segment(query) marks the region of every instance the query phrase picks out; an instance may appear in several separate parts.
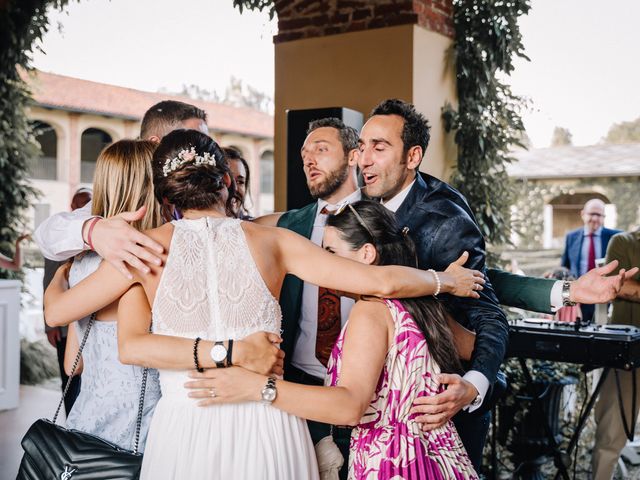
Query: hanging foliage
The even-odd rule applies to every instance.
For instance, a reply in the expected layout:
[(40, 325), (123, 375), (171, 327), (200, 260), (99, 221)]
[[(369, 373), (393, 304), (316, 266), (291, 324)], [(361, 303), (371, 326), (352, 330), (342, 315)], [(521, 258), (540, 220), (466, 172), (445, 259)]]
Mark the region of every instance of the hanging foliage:
[(530, 6), (529, 0), (512, 0), (487, 2), (483, 0), (454, 0), (455, 49), (458, 108), (448, 105), (442, 110), (446, 130), (455, 132), (455, 142), (458, 148), (458, 162), (451, 182), (466, 196), (487, 239), (493, 246), (510, 242), (510, 207), (515, 199), (513, 184), (506, 171), (507, 164), (513, 160), (508, 153), (513, 146), (518, 145), (523, 147), (524, 129), (520, 114), (527, 105), (524, 99), (513, 94), (510, 88), (502, 79), (510, 74), (514, 68), (513, 60), (517, 57), (528, 59), (525, 54), (518, 22), (519, 17), (528, 13)]
[[(26, 114), (26, 108), (30, 100), (30, 92), (20, 75), (20, 71), (27, 72), (30, 66), (30, 56), (37, 42), (47, 30), (48, 26), (46, 12), (48, 5), (59, 9), (66, 4), (67, 0), (8, 0), (0, 3), (0, 200), (0, 246), (4, 252), (12, 256), (12, 248), (15, 240), (19, 234), (26, 230), (26, 213), (36, 196), (36, 192), (30, 184), (28, 169), (28, 159), (40, 154), (40, 149), (34, 135), (32, 127)], [(0, 276), (9, 277), (16, 275), (2, 270)]]
[(268, 10), (269, 15), (271, 19), (274, 17), (276, 12), (275, 7), (275, 0), (233, 0), (233, 5), (242, 13), (245, 7), (249, 10), (255, 10), (259, 11)]

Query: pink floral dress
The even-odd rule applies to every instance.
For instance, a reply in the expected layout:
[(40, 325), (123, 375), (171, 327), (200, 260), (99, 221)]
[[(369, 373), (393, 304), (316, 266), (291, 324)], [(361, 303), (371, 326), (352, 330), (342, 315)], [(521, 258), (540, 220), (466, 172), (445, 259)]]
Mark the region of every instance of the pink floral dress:
[[(423, 334), (411, 316), (398, 300), (385, 300), (395, 324), (394, 343), (390, 348), (374, 394), (369, 406), (358, 426), (353, 429), (350, 443), (349, 480), (374, 479), (474, 479), (478, 478), (452, 422), (430, 432), (422, 432), (409, 413), (415, 399), (420, 396), (437, 394), (443, 390), (436, 382), (435, 377), (441, 370), (431, 357), (428, 346)], [(338, 383), (346, 324), (337, 341), (328, 364), (328, 372), (324, 384), (334, 386)]]

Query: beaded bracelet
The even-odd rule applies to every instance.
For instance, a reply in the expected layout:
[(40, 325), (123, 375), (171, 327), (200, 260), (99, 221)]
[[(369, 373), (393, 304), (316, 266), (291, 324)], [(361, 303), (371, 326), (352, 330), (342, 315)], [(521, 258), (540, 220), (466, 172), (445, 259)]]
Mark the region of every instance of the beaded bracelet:
[(201, 367), (198, 360), (198, 345), (201, 339), (200, 337), (197, 337), (194, 342), (193, 353), (194, 362), (195, 368), (200, 373), (204, 372), (204, 368)]
[(436, 283), (436, 290), (433, 294), (434, 297), (438, 295), (440, 293), (441, 289), (441, 282), (439, 276), (435, 270), (433, 269), (428, 269), (427, 271), (432, 273), (435, 279)]

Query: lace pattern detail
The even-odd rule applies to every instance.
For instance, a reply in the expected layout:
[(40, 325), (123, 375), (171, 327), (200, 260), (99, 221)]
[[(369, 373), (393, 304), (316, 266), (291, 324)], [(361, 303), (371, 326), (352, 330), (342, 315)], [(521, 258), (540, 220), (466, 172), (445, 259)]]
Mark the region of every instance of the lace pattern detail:
[(280, 333), (281, 313), (279, 305), (266, 286), (249, 251), (240, 220), (208, 217), (195, 220), (184, 219), (173, 222), (174, 228), (169, 254), (155, 298), (153, 312), (154, 317), (153, 326), (155, 333), (220, 340), (229, 338), (238, 339), (261, 330)]

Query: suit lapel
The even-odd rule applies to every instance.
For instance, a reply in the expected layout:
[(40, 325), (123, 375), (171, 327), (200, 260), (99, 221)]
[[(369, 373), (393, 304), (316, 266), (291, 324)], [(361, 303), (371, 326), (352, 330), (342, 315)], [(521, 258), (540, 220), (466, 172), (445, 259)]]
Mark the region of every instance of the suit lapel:
[(415, 182), (403, 202), (395, 213), (396, 218), (401, 227), (406, 226), (412, 227), (408, 223), (411, 217), (411, 209), (427, 192), (427, 186), (424, 180), (420, 174), (417, 174)]

